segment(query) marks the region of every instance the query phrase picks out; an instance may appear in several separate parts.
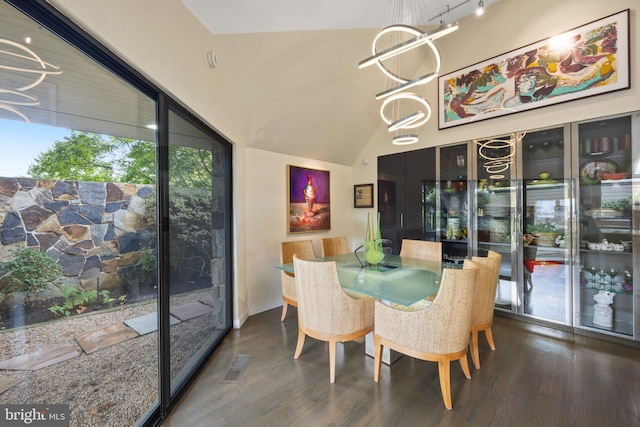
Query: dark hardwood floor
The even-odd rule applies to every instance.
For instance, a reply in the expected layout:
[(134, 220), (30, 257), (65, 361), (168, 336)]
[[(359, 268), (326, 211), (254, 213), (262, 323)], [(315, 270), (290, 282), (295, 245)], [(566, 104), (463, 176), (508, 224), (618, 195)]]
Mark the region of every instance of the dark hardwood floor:
[[(559, 426), (640, 426), (640, 349), (496, 316), (493, 329), (497, 350), (491, 352), (482, 334), (480, 347), (481, 369), (475, 371), (469, 357), (472, 379), (465, 378), (457, 362), (452, 364), (451, 379), (453, 411), (446, 410), (442, 401), (436, 363), (421, 361), (405, 356), (390, 366), (382, 365), (380, 383), (373, 382), (373, 359), (364, 354), (364, 344), (351, 342), (338, 346), (335, 384), (329, 384), (329, 360), (327, 344), (308, 337), (299, 360), (293, 359), (297, 335), (296, 309), (292, 308), (284, 322), (280, 322), (280, 308), (250, 317), (241, 329), (232, 331), (162, 426), (169, 427), (200, 426)], [(225, 381), (236, 355), (249, 355), (246, 368), (237, 382)]]

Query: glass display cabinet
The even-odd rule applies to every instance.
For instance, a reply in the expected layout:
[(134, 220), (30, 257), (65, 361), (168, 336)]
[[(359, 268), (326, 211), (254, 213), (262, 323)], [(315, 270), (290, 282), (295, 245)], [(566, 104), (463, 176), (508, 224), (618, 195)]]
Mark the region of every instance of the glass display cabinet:
[(567, 324), (571, 323), (572, 295), (571, 228), (570, 224), (571, 200), (571, 192), (570, 144), (564, 141), (570, 141), (569, 126), (529, 132), (522, 139), (520, 158), (522, 180), (521, 192), (522, 250), (517, 253), (523, 259), (518, 262), (522, 272), (519, 282), (518, 293), (522, 302), (521, 314)]
[(481, 255), (490, 249), (503, 255), (500, 273), (500, 279), (497, 290), (496, 306), (505, 310), (514, 311), (517, 306), (515, 295), (518, 273), (520, 269), (517, 264), (517, 253), (518, 243), (515, 237), (517, 228), (515, 219), (516, 211), (516, 183), (515, 142), (501, 139), (492, 139), (476, 142), (474, 147), (476, 158), (475, 174), (477, 178), (477, 183), (475, 192), (476, 200), (475, 232), (476, 252)]
[[(396, 242), (395, 254), (403, 237), (442, 241), (444, 260), (457, 262), (472, 254), (484, 255), (490, 249), (503, 255), (496, 298), (496, 308), (511, 314), (563, 325), (588, 333), (597, 333), (640, 342), (640, 139), (640, 111), (612, 117), (573, 123), (497, 137), (387, 156), (379, 157), (379, 210), (384, 213), (390, 207), (387, 223), (383, 222), (383, 236)], [(387, 190), (391, 205), (384, 204)]]
[(438, 214), (438, 235), (443, 247), (443, 259), (452, 262), (461, 262), (470, 252), (468, 235), (469, 225), (469, 208), (470, 202), (468, 188), (468, 143), (439, 147), (438, 161), (439, 165), (439, 179), (440, 195), (437, 208)]
[(633, 119), (637, 120), (637, 115), (605, 119), (575, 125), (578, 142), (578, 152), (575, 172), (578, 178), (577, 207), (577, 239), (579, 265), (576, 277), (576, 322), (583, 327), (606, 331), (628, 337), (640, 338), (637, 328), (638, 306), (637, 272), (635, 266), (637, 243), (633, 239), (638, 230), (636, 222), (638, 213), (633, 210), (639, 201), (634, 175), (636, 168), (636, 148), (632, 138), (634, 131)]

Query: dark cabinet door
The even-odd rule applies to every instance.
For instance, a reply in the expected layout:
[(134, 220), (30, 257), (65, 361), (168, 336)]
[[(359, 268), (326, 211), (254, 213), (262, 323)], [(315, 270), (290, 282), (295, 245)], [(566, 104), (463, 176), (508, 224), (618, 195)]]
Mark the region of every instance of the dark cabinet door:
[(400, 250), (402, 239), (435, 240), (435, 148), (430, 148), (378, 157), (378, 209), (381, 215), (381, 236), (392, 241), (393, 253), (398, 254)]

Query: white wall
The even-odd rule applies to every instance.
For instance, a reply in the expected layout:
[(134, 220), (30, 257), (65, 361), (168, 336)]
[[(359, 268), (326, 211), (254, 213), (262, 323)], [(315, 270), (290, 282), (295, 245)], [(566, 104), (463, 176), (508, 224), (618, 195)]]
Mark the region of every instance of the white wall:
[[(254, 149), (247, 149), (247, 167), (245, 176), (247, 189), (247, 232), (247, 275), (249, 316), (282, 305), (280, 274), (275, 265), (279, 264), (279, 246), (281, 241), (312, 239), (315, 252), (319, 257), (321, 253), (321, 239), (325, 237), (346, 236), (351, 235), (351, 218), (353, 203), (353, 188), (350, 167)], [(291, 165), (330, 171), (331, 213), (331, 231), (287, 234), (288, 209), (287, 198), (287, 165)], [(354, 248), (360, 243), (348, 237), (349, 245)]]

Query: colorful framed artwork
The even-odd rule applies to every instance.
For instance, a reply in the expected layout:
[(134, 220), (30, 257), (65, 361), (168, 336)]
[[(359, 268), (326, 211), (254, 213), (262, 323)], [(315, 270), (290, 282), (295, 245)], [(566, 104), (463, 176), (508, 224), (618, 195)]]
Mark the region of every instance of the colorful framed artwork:
[(374, 184), (359, 184), (354, 186), (354, 208), (371, 208), (374, 206), (373, 197), (373, 192)]
[(327, 171), (287, 165), (288, 199), (288, 233), (314, 232), (331, 229), (330, 202), (330, 173)]
[(629, 9), (627, 9), (577, 28), (454, 72), (440, 76), (438, 80), (439, 130), (468, 123), (630, 88), (629, 37)]

